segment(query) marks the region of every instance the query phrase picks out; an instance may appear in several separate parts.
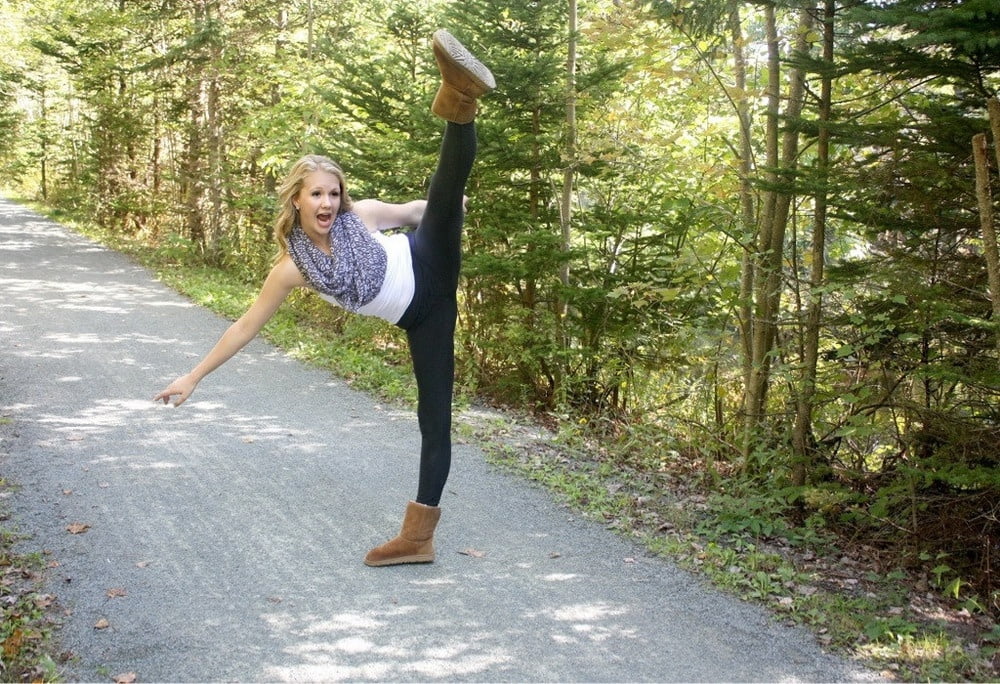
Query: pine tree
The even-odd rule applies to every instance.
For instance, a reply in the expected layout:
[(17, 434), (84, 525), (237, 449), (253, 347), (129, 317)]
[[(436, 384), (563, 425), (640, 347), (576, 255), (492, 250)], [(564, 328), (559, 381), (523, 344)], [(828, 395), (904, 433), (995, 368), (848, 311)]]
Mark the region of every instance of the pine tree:
[(981, 510), (995, 506), (1000, 495), (996, 443), (1000, 435), (1000, 364), (996, 352), (981, 248), (970, 145), (974, 134), (987, 132), (986, 103), (1000, 85), (1000, 8), (992, 1), (903, 2), (864, 4), (852, 16), (874, 39), (856, 42), (843, 71), (884, 75), (883, 95), (873, 107), (870, 99), (844, 119), (853, 121), (836, 132), (838, 143), (857, 151), (854, 165), (842, 167), (836, 213), (860, 225), (869, 246), (863, 254), (845, 260), (835, 268), (836, 286), (852, 294), (834, 323), (839, 342), (833, 353), (859, 382), (850, 393), (852, 417), (832, 438), (847, 441), (854, 435), (872, 436), (871, 425), (892, 426), (880, 435), (882, 460), (874, 466), (885, 485), (876, 493), (885, 516), (928, 548), (951, 548), (972, 573), (999, 560), (982, 539), (996, 539), (998, 528), (980, 517)]

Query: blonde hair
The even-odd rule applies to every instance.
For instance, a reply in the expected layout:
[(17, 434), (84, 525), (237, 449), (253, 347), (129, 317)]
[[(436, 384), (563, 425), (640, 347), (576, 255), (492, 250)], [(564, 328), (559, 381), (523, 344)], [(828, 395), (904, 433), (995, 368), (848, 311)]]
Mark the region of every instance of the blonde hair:
[(301, 190), (306, 176), (316, 171), (324, 171), (336, 176), (340, 183), (341, 201), (339, 213), (351, 210), (352, 202), (348, 193), (345, 176), (340, 166), (327, 157), (319, 155), (305, 155), (293, 164), (285, 178), (277, 189), (279, 210), (273, 226), (273, 233), (278, 249), (274, 259), (275, 263), (288, 253), (288, 237), (298, 221), (297, 211), (292, 202)]

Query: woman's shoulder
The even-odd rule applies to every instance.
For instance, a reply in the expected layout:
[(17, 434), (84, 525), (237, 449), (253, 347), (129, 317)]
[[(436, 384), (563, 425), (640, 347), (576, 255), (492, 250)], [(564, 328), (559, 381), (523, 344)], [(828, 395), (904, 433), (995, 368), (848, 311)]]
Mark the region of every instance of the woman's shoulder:
[(268, 277), (274, 279), (290, 288), (305, 286), (306, 284), (305, 280), (290, 254), (286, 252), (275, 262), (271, 269)]
[(374, 232), (377, 228), (380, 216), (380, 206), (382, 203), (377, 200), (371, 199), (353, 200), (349, 212), (357, 216), (370, 232)]

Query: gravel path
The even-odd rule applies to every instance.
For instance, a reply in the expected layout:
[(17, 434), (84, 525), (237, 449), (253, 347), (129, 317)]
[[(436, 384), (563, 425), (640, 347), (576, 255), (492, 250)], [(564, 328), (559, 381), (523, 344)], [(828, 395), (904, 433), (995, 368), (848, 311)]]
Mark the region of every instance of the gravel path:
[(20, 487), (9, 501), (17, 525), (55, 562), (47, 588), (69, 612), (61, 632), (62, 648), (76, 654), (65, 677), (79, 681), (108, 681), (119, 673), (135, 672), (139, 681), (871, 681), (876, 677), (854, 663), (823, 653), (806, 631), (774, 622), (762, 609), (731, 598), (591, 522), (577, 518), (537, 488), (491, 468), (474, 446), (458, 445), (438, 531), (438, 561), (432, 565), (368, 568), (360, 562), (366, 550), (396, 533), (406, 501), (415, 494), (417, 428), (412, 413), (382, 406), (327, 373), (309, 368), (259, 340), (202, 383), (190, 401), (178, 409), (153, 404), (151, 396), (194, 362), (229, 324), (158, 283), (145, 269), (7, 200), (0, 203), (0, 474)]

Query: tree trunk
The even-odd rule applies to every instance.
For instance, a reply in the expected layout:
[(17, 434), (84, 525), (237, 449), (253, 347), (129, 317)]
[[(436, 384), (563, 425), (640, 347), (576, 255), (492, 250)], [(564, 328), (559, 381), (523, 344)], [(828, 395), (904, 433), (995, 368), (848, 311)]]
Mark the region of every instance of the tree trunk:
[[(812, 413), (816, 382), (822, 310), (821, 288), (825, 279), (825, 255), (830, 131), (829, 127), (832, 105), (832, 76), (827, 72), (822, 76), (819, 109), (817, 159), (818, 189), (814, 197), (815, 209), (811, 255), (810, 282), (803, 350), (802, 375), (796, 403), (796, 417), (792, 438), (793, 451), (792, 484), (803, 487), (813, 464)], [(823, 63), (828, 66), (833, 65), (835, 7), (834, 0), (824, 0), (823, 37)]]
[[(559, 278), (562, 288), (556, 299), (556, 332), (561, 348), (567, 348), (571, 345), (567, 329), (568, 293), (570, 278), (570, 267), (569, 254), (571, 247), (571, 234), (573, 210), (573, 193), (575, 185), (577, 165), (577, 127), (576, 94), (577, 42), (578, 18), (576, 0), (569, 0), (567, 22), (567, 51), (565, 93), (565, 142), (563, 152), (565, 163), (560, 201), (560, 249), (563, 258), (559, 268)], [(565, 389), (565, 368), (561, 362), (553, 363), (554, 384), (557, 392), (563, 393)], [(559, 396), (556, 401), (562, 401), (564, 397)]]
[[(576, 113), (577, 11), (576, 0), (568, 0), (568, 43), (566, 73), (566, 137), (564, 153), (566, 159), (560, 208), (561, 240), (561, 247), (564, 254), (569, 253), (571, 240), (572, 202), (577, 162), (576, 157), (577, 130)], [(560, 281), (565, 288), (569, 287), (570, 265), (567, 258), (560, 267)], [(565, 316), (567, 306), (564, 295), (560, 302), (560, 314)]]
[[(276, 63), (280, 63), (287, 48), (288, 12), (284, 6), (279, 6), (276, 24), (276, 33), (274, 54)], [(272, 109), (276, 110), (281, 101), (282, 95), (279, 81), (276, 79), (271, 82), (269, 97), (269, 105)], [(277, 186), (277, 178), (274, 174), (269, 172), (264, 175), (265, 192), (269, 196), (275, 195)]]
[(208, 17), (210, 25), (214, 24), (213, 34), (210, 40), (209, 69), (208, 81), (206, 85), (205, 111), (206, 139), (208, 161), (207, 178), (207, 199), (206, 208), (208, 212), (205, 223), (205, 252), (210, 262), (217, 263), (221, 255), (221, 241), (223, 230), (223, 153), (224, 137), (222, 129), (221, 100), (221, 89), (220, 84), (223, 55), (223, 37), (220, 33), (222, 24), (224, 20), (222, 2), (217, 0), (208, 5), (216, 11), (216, 17)]
[[(204, 73), (204, 67), (199, 59), (191, 60), (187, 86), (187, 94), (188, 116), (184, 171), (185, 193), (185, 216), (186, 232), (190, 240), (202, 248), (205, 246), (205, 233), (204, 208), (206, 192), (204, 154), (204, 144), (205, 131), (204, 116), (207, 80)], [(205, 0), (199, 0), (193, 4), (193, 30), (202, 31), (207, 23), (207, 9)]]
[[(1000, 99), (994, 97), (987, 100), (990, 126), (992, 135), (997, 168), (1000, 169)], [(997, 282), (998, 278), (994, 277), (991, 283), (991, 294), (992, 298), (994, 322), (998, 327), (998, 351), (1000, 351), (1000, 314), (998, 314), (998, 302), (1000, 302), (1000, 289)], [(997, 265), (995, 223), (991, 223), (995, 238), (991, 241), (983, 239), (990, 245), (987, 249), (993, 250), (994, 272), (1000, 269), (1000, 265)]]
[(751, 179), (753, 168), (753, 154), (749, 99), (746, 92), (747, 76), (747, 67), (741, 23), (740, 5), (737, 0), (730, 2), (729, 23), (734, 63), (734, 77), (737, 96), (736, 107), (740, 125), (739, 165), (740, 181), (740, 207), (742, 246), (739, 306), (739, 324), (743, 363), (742, 367), (744, 387), (749, 387), (751, 381), (753, 324), (752, 317), (754, 281), (753, 247), (758, 229), (754, 194)]
[(158, 93), (154, 94), (152, 115), (153, 119), (152, 133), (153, 137), (152, 141), (153, 147), (150, 162), (150, 184), (154, 195), (158, 196), (161, 190), (162, 178), (161, 164), (162, 164), (162, 142), (161, 119), (162, 115), (160, 103), (160, 97)]
[(761, 221), (752, 262), (754, 290), (756, 303), (751, 321), (749, 381), (745, 389), (745, 405), (743, 448), (744, 469), (748, 467), (754, 443), (753, 435), (763, 421), (763, 409), (766, 391), (768, 369), (766, 365), (768, 333), (766, 329), (772, 314), (766, 308), (771, 299), (766, 296), (766, 285), (768, 281), (766, 267), (772, 260), (767, 256), (773, 242), (778, 160), (778, 140), (780, 89), (780, 50), (773, 3), (765, 6), (765, 24), (768, 61), (767, 104), (765, 143), (766, 152), (764, 178), (768, 186), (763, 196)]
[(220, 255), (223, 219), (223, 152), (224, 138), (222, 130), (221, 99), (221, 71), (223, 55), (223, 37), (220, 33), (223, 14), (221, 3), (216, 0), (199, 0), (194, 5), (193, 25), (198, 32), (212, 31), (199, 53), (191, 62), (188, 92), (188, 146), (186, 151), (185, 178), (187, 184), (186, 203), (187, 235), (199, 246), (210, 261), (216, 261)]
[[(744, 470), (749, 466), (749, 458), (756, 444), (755, 434), (764, 424), (771, 361), (777, 337), (777, 321), (780, 308), (785, 235), (793, 193), (791, 186), (798, 154), (798, 133), (795, 126), (787, 126), (780, 139), (780, 159), (779, 152), (780, 51), (773, 5), (767, 4), (765, 9), (769, 72), (767, 127), (767, 169), (765, 177), (768, 188), (765, 194), (764, 213), (758, 242), (753, 329), (751, 366), (744, 437)], [(785, 113), (786, 120), (795, 121), (801, 114), (805, 89), (805, 75), (799, 67), (789, 72), (789, 88)], [(794, 52), (804, 55), (808, 50), (807, 34), (812, 22), (810, 11), (801, 10)]]
[[(39, 91), (39, 96), (42, 127), (42, 133), (40, 137), (40, 173), (41, 195), (43, 200), (48, 200), (48, 195), (47, 165), (48, 155), (48, 135), (46, 131), (48, 127), (48, 114), (46, 89), (44, 83), (41, 83)], [(75, 180), (77, 176), (74, 172), (73, 179)], [(74, 165), (76, 156), (74, 153)]]
[(1000, 101), (995, 97), (988, 99), (988, 105), (989, 121), (993, 140), (995, 156), (998, 170), (1000, 167)]

